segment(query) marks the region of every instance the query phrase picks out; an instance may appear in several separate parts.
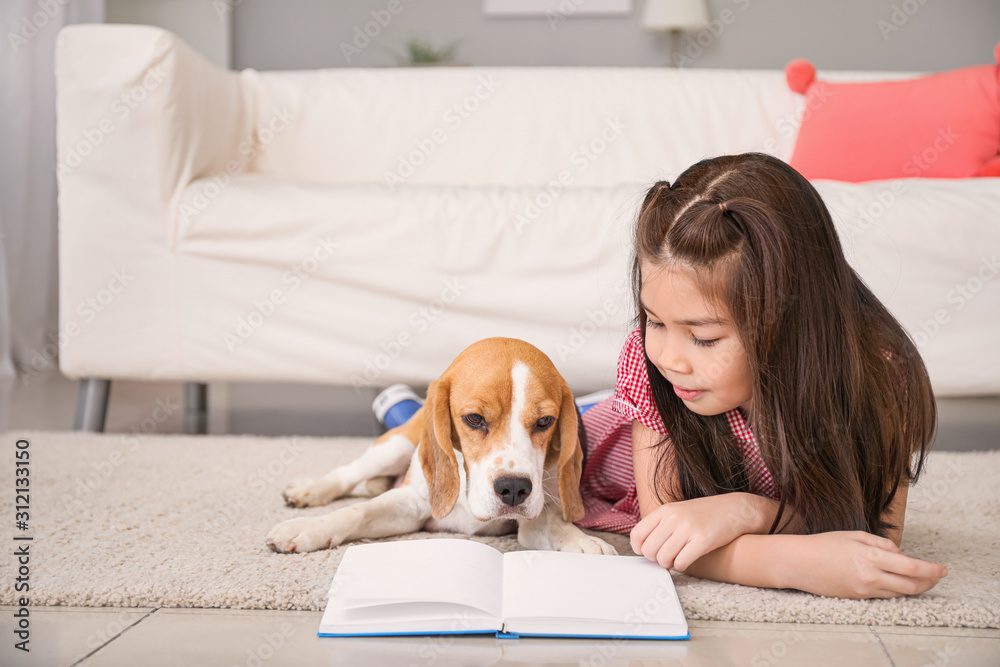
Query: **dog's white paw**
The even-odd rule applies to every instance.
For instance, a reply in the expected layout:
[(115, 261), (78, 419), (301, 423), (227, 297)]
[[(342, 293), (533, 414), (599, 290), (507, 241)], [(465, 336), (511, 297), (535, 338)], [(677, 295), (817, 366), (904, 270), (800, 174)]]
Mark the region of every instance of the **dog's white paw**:
[(330, 529), (326, 522), (316, 518), (303, 517), (284, 521), (273, 528), (266, 537), (266, 544), (273, 551), (280, 553), (304, 553), (328, 548), (331, 540)]
[(601, 539), (581, 532), (577, 535), (570, 536), (560, 544), (558, 550), (563, 551), (579, 553), (611, 555), (618, 555), (617, 550), (611, 545)]
[(282, 493), (287, 505), (291, 507), (301, 508), (326, 505), (344, 495), (345, 489), (340, 488), (339, 484), (325, 478), (317, 478), (315, 479), (297, 479), (290, 483)]
[(586, 553), (599, 553), (605, 555), (618, 555), (617, 549), (610, 544), (603, 540), (592, 536), (588, 536), (590, 541), (594, 544), (596, 550)]

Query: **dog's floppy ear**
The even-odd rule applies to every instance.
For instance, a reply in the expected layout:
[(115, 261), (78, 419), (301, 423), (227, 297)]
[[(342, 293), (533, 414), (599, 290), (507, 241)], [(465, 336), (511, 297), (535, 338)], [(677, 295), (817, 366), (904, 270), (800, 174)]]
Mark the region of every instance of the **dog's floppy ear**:
[(572, 392), (567, 385), (563, 383), (558, 428), (549, 446), (551, 454), (553, 448), (558, 449), (558, 485), (563, 518), (571, 522), (581, 519), (585, 513), (579, 487), (582, 471), (582, 464), (584, 455), (578, 432), (578, 415)]
[(454, 452), (450, 408), (450, 382), (446, 377), (442, 377), (429, 385), (424, 407), (423, 428), (419, 445), (419, 458), (423, 472), (428, 485), (432, 515), (435, 519), (441, 519), (450, 513), (457, 501), (460, 488), (460, 480), (457, 459)]

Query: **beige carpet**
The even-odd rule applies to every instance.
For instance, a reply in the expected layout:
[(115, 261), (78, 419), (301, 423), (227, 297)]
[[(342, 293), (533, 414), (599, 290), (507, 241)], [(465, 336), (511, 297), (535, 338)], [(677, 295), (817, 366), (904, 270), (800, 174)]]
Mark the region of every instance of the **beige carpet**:
[[(33, 605), (152, 607), (201, 607), (320, 610), (335, 570), (346, 548), (301, 555), (278, 555), (266, 549), (264, 536), (273, 525), (287, 518), (328, 512), (330, 507), (296, 510), (285, 507), (279, 492), (292, 477), (319, 475), (357, 455), (369, 441), (362, 439), (97, 435), (65, 432), (9, 432), (3, 435), (0, 511), (6, 555), (2, 561), (0, 605), (15, 604), (13, 545), (30, 544), (30, 597)], [(1000, 452), (933, 454), (926, 475), (910, 494), (903, 548), (910, 555), (946, 564), (950, 573), (937, 587), (919, 596), (892, 600), (856, 601), (823, 598), (804, 593), (751, 588), (695, 579), (675, 573), (675, 581), (688, 618), (748, 621), (1000, 628)], [(14, 531), (13, 460), (17, 438), (29, 440), (31, 491), (30, 530)], [(476, 538), (506, 551), (520, 548), (513, 537)], [(609, 540), (623, 553), (630, 553), (626, 536), (610, 535)], [(12, 533), (34, 536), (33, 542), (13, 542)], [(434, 535), (419, 533), (401, 539), (424, 539)], [(335, 507), (358, 501), (347, 499), (336, 502)]]

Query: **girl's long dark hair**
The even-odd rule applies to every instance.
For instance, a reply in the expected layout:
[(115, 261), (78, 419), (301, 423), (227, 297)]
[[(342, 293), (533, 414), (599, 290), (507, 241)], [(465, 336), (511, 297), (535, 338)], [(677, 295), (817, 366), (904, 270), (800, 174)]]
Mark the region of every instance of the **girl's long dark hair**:
[[(641, 264), (663, 268), (676, 263), (693, 270), (705, 297), (727, 309), (746, 352), (752, 383), (752, 409), (748, 417), (766, 464), (781, 492), (781, 506), (770, 532), (776, 531), (787, 503), (797, 513), (810, 533), (840, 530), (861, 530), (884, 536), (893, 527), (882, 520), (901, 483), (907, 486), (918, 478), (937, 423), (936, 406), (926, 369), (909, 335), (848, 264), (828, 210), (813, 185), (788, 165), (770, 155), (750, 153), (703, 160), (680, 175), (673, 185), (660, 181), (647, 192), (638, 218), (632, 280), (640, 329), (645, 337), (647, 319), (638, 299), (642, 283)], [(646, 362), (653, 398), (670, 436), (656, 446), (671, 449), (672, 456), (661, 455), (655, 476), (657, 495), (688, 499), (749, 489), (748, 475), (723, 415), (703, 416), (689, 410), (647, 356)], [(678, 488), (671, 488), (668, 461), (676, 467)]]

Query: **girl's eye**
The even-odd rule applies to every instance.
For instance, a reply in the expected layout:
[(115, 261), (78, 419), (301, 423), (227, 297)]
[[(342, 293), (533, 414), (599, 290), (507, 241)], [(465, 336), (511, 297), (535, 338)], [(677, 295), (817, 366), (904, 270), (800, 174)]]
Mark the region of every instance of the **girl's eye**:
[(699, 339), (692, 335), (692, 340), (695, 345), (706, 347), (710, 347), (716, 344), (719, 339), (705, 340)]
[(536, 426), (538, 429), (543, 430), (549, 427), (553, 423), (554, 419), (552, 416), (546, 416), (541, 418), (536, 422)]
[(484, 419), (481, 414), (475, 413), (471, 413), (473, 414), (465, 415), (463, 418), (470, 427), (474, 429), (479, 429), (483, 427), (484, 423)]
[[(719, 339), (715, 339), (707, 340), (699, 339), (692, 334), (692, 342), (696, 345), (704, 347), (710, 347), (716, 344)], [(663, 328), (664, 324), (653, 320), (647, 315), (646, 325), (650, 328)]]

